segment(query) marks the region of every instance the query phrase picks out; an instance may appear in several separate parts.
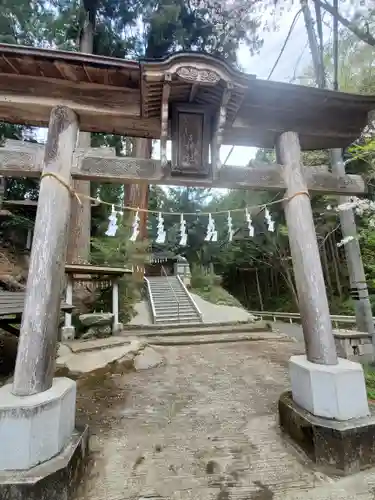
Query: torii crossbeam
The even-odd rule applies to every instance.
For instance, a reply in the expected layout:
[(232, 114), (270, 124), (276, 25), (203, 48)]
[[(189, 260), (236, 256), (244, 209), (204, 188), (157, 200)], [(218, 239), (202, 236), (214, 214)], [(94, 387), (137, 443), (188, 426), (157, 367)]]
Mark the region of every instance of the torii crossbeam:
[[(248, 167), (224, 166), (218, 169), (215, 174), (204, 178), (193, 176), (177, 176), (172, 174), (170, 163), (163, 166), (161, 161), (137, 158), (121, 157), (116, 157), (113, 150), (104, 148), (92, 148), (86, 151), (78, 149), (73, 153), (73, 165), (71, 174), (74, 178), (99, 182), (106, 182), (126, 184), (131, 183), (145, 183), (149, 184), (197, 186), (201, 187), (255, 190), (281, 190), (286, 189), (282, 165), (274, 163), (270, 164), (258, 161), (250, 161)], [(0, 174), (7, 177), (40, 177), (43, 168), (44, 147), (38, 144), (16, 141), (7, 141), (4, 147), (0, 149)], [(305, 175), (308, 191), (333, 194), (354, 195), (361, 195), (366, 191), (363, 179), (358, 175), (346, 175), (338, 177), (328, 171), (328, 166), (305, 168)]]

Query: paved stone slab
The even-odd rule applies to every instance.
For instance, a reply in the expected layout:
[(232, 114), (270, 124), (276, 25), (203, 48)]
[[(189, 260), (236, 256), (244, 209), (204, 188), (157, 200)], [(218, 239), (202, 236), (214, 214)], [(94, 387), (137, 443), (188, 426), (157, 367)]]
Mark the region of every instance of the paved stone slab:
[(257, 333), (243, 333), (235, 331), (231, 333), (206, 333), (200, 334), (199, 329), (195, 334), (183, 335), (172, 335), (168, 334), (160, 336), (154, 336), (146, 337), (148, 342), (152, 345), (167, 346), (178, 346), (200, 344), (231, 343), (229, 342), (268, 342), (272, 341), (287, 342), (292, 342), (292, 340), (287, 336), (271, 333), (273, 332)]
[[(154, 499), (183, 500), (324, 500), (374, 499), (367, 485), (373, 474), (361, 475), (360, 496), (355, 496), (356, 476), (342, 488), (341, 481), (322, 474), (284, 438), (280, 431), (276, 414), (278, 397), (289, 385), (287, 369), (289, 356), (301, 353), (303, 348), (299, 343), (270, 342), (159, 348), (166, 360), (165, 364), (151, 370), (130, 373), (111, 379), (117, 400), (109, 405), (102, 399), (90, 429), (95, 436), (95, 466), (75, 500), (137, 500), (151, 493)], [(84, 392), (80, 398), (89, 399), (92, 395)], [(106, 387), (105, 394), (111, 397), (110, 391)], [(322, 496), (314, 495), (315, 489)]]
[(135, 340), (124, 345), (119, 345), (115, 347), (104, 348), (100, 350), (94, 350), (72, 353), (57, 358), (56, 365), (58, 369), (67, 369), (72, 376), (76, 376), (78, 377), (99, 370), (116, 361), (122, 362), (120, 361), (125, 357), (128, 359), (130, 355), (133, 359), (143, 349), (145, 344), (138, 340)]
[(113, 337), (102, 339), (88, 340), (84, 341), (80, 340), (69, 341), (64, 343), (71, 351), (75, 353), (91, 351), (96, 350), (123, 345), (129, 344), (129, 339), (123, 337), (111, 336)]
[(134, 368), (138, 371), (153, 368), (158, 366), (163, 363), (163, 359), (162, 355), (158, 353), (155, 349), (146, 346), (144, 350), (137, 355), (134, 360)]

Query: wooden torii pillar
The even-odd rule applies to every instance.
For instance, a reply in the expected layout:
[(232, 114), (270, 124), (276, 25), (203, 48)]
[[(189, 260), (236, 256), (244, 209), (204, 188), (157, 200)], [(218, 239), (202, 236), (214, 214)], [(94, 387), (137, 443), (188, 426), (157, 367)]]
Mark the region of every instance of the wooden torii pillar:
[(76, 382), (67, 378), (54, 378), (57, 338), (67, 242), (71, 197), (70, 183), (73, 154), (76, 145), (78, 129), (78, 119), (74, 111), (64, 106), (56, 106), (51, 112), (46, 146), (43, 159), (39, 198), (25, 299), (13, 385), (8, 384), (0, 388), (0, 439), (3, 451), (0, 457), (0, 470), (28, 470), (41, 463), (51, 459), (58, 454), (72, 441), (75, 430), (75, 416)]
[(26, 292), (25, 302), (12, 392), (19, 396), (25, 396), (48, 390), (52, 385), (55, 364), (54, 362), (58, 332), (57, 327), (59, 319), (67, 243), (67, 234), (70, 212), (71, 195), (70, 188), (73, 153), (76, 146), (78, 127), (78, 120), (76, 114), (68, 108), (62, 106), (52, 109), (44, 158), (38, 205)]
[(303, 331), (306, 349), (306, 356), (293, 356), (290, 360), (290, 373), (293, 401), (315, 416), (343, 420), (368, 416), (369, 412), (365, 382), (362, 365), (337, 357), (334, 340), (327, 296), (307, 184), (305, 170), (302, 163), (298, 134), (294, 132), (287, 132), (280, 135), (276, 148), (277, 154), (282, 163), (284, 179), (287, 186), (285, 208), (289, 239)]

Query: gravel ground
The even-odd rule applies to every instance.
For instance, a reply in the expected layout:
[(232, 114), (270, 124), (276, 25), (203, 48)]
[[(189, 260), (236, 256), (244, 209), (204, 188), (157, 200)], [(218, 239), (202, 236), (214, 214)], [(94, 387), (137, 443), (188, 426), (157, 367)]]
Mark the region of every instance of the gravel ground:
[(288, 387), (287, 365), (290, 354), (301, 352), (301, 344), (276, 341), (164, 348), (160, 350), (166, 361), (163, 366), (137, 373), (113, 374), (80, 387), (78, 403), (80, 417), (89, 421), (92, 433), (93, 463), (90, 473), (75, 500), (143, 500), (147, 499), (206, 500), (284, 500), (373, 499), (374, 476), (370, 472), (339, 480), (328, 477), (317, 471), (307, 459), (300, 455), (280, 433), (276, 413), (278, 396)]

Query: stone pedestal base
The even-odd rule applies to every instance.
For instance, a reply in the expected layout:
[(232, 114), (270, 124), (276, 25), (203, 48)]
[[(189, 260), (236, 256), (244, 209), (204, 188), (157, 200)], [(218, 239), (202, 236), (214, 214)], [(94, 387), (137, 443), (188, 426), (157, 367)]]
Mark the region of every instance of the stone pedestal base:
[(338, 365), (320, 365), (307, 361), (306, 355), (291, 356), (289, 366), (293, 401), (299, 406), (316, 416), (344, 421), (354, 418), (369, 416), (369, 411), (363, 370), (361, 364), (340, 358)]
[(27, 471), (0, 471), (0, 499), (15, 500), (66, 500), (74, 497), (74, 493), (83, 475), (87, 461), (88, 451), (88, 430), (87, 426), (83, 428), (74, 430), (72, 436), (63, 450), (57, 455), (51, 459)]
[(75, 336), (75, 327), (71, 326), (67, 327), (62, 327), (61, 330), (61, 341), (63, 342), (71, 340), (74, 340)]
[(72, 436), (75, 426), (76, 383), (68, 378), (56, 378), (49, 390), (35, 395), (22, 397), (14, 396), (11, 392), (12, 385), (8, 384), (0, 388), (0, 471), (15, 470), (28, 470), (50, 459), (58, 454), (66, 447)]
[[(375, 465), (375, 416), (353, 419), (343, 422), (317, 417), (298, 406), (293, 400), (291, 392), (286, 392), (279, 398), (279, 415), (281, 428), (287, 433), (318, 466), (328, 473), (346, 475), (351, 474)], [(374, 409), (371, 406), (372, 414)]]
[(122, 323), (113, 323), (112, 330), (112, 334), (114, 335), (122, 331), (123, 331), (124, 328)]

